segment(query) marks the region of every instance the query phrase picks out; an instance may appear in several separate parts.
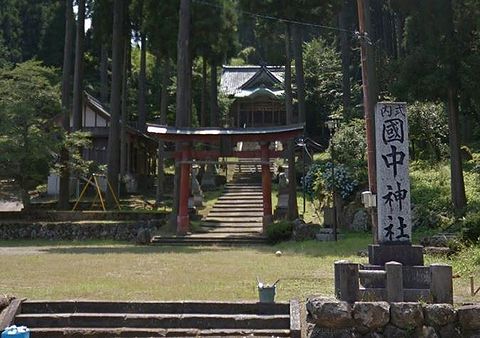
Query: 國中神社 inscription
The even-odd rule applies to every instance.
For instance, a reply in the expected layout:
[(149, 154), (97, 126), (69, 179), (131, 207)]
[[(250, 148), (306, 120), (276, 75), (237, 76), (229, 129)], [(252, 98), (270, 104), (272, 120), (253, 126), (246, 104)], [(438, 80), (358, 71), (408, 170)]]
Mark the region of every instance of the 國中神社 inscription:
[(380, 102), (376, 105), (375, 116), (377, 187), (378, 236), (379, 243), (410, 242), (411, 238), (410, 186), (408, 165), (409, 161), (407, 112), (405, 103)]

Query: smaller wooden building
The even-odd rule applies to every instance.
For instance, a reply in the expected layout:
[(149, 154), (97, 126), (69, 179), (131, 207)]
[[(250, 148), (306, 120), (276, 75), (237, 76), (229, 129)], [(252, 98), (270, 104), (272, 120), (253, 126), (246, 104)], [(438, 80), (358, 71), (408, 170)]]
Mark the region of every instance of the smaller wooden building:
[(284, 79), (284, 67), (278, 66), (223, 66), (220, 87), (220, 92), (234, 100), (229, 112), (229, 125), (236, 128), (255, 127), (265, 127), (282, 125), (286, 125), (286, 115), (284, 101), (284, 91), (283, 87)]
[[(90, 94), (85, 93), (84, 98), (84, 106), (82, 120), (82, 130), (91, 133), (92, 137), (92, 147), (88, 149), (84, 149), (83, 155), (86, 160), (92, 160), (99, 164), (107, 164), (107, 152), (109, 129), (111, 116), (104, 105)], [(127, 125), (126, 130), (126, 173), (132, 176), (146, 176), (155, 174), (156, 166), (156, 154), (158, 143), (155, 139), (141, 132), (132, 126)], [(72, 127), (72, 119), (70, 124)]]
[[(126, 164), (125, 173), (129, 176), (130, 186), (135, 187), (130, 189), (132, 192), (143, 187), (153, 186), (153, 181), (156, 171), (156, 154), (158, 146), (158, 141), (150, 136), (143, 133), (130, 125), (126, 126)], [(92, 144), (91, 148), (83, 149), (83, 158), (94, 162), (99, 165), (106, 165), (108, 160), (107, 154), (109, 131), (111, 117), (106, 107), (101, 102), (91, 95), (85, 92), (83, 98), (82, 131), (89, 132), (91, 135)], [(59, 179), (57, 175), (51, 174), (48, 178), (47, 190), (49, 195), (57, 195), (59, 190)], [(74, 126), (72, 118), (70, 121), (70, 127)], [(57, 122), (61, 125), (61, 116)]]

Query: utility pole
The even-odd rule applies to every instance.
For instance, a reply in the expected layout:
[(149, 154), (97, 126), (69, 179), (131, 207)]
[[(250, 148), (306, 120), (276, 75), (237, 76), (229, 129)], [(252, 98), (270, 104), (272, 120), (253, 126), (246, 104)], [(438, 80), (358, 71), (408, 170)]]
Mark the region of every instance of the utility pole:
[[(373, 98), (376, 102), (376, 98), (372, 95), (369, 80), (374, 69), (371, 69), (367, 66), (373, 64), (370, 60), (372, 57), (369, 52), (369, 45), (371, 42), (366, 31), (366, 22), (365, 5), (364, 0), (357, 0), (359, 24), (359, 37), (361, 48), (361, 59), (362, 81), (364, 108), (364, 115), (366, 127), (367, 151), (368, 177), (369, 189), (371, 193), (375, 195), (377, 192), (376, 185), (376, 168), (375, 145), (374, 105)], [(372, 230), (374, 239), (374, 243), (378, 243), (377, 229), (378, 225), (376, 207), (372, 207), (370, 210), (372, 225)]]

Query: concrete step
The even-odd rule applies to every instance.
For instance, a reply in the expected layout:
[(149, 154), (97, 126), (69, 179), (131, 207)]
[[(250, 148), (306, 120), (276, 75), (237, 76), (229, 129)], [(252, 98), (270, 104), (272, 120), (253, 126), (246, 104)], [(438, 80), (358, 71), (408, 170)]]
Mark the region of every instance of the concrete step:
[(234, 182), (230, 182), (225, 184), (225, 187), (259, 187), (261, 188), (261, 186), (260, 184), (242, 183)]
[(262, 233), (262, 227), (258, 226), (257, 227), (251, 228), (245, 228), (223, 227), (218, 227), (214, 228), (210, 227), (202, 227), (202, 230), (209, 233), (236, 234), (239, 235), (248, 234), (257, 235)]
[(237, 229), (255, 229), (261, 226), (261, 224), (257, 222), (247, 223), (224, 222), (219, 222), (205, 221), (201, 223), (201, 226), (207, 228), (218, 228), (225, 227)]
[(212, 301), (148, 302), (80, 301), (73, 300), (61, 301), (32, 301), (26, 300), (22, 305), (12, 324), (29, 326), (32, 338), (79, 337), (206, 337), (244, 337), (248, 336), (261, 337), (300, 337), (300, 308), (299, 301), (279, 302), (271, 304), (254, 302), (220, 302)]
[(205, 221), (209, 222), (211, 221), (216, 222), (237, 223), (262, 223), (264, 218), (260, 217), (245, 217), (241, 216), (235, 217), (227, 217), (213, 216), (211, 217), (209, 216), (205, 218)]
[(212, 208), (219, 207), (223, 207), (248, 208), (246, 207), (251, 208), (251, 207), (258, 208), (263, 207), (263, 203), (259, 203), (255, 201), (243, 201), (228, 200), (224, 201), (220, 201), (216, 203), (215, 204)]
[(287, 302), (277, 302), (272, 304), (245, 302), (200, 301), (183, 301), (179, 302), (167, 301), (109, 301), (87, 300), (28, 300), (23, 302), (21, 307), (22, 313), (38, 314), (45, 313), (73, 313), (78, 312), (87, 313), (91, 312), (96, 313), (162, 313), (181, 314), (185, 313), (196, 314), (208, 313), (227, 314), (283, 314), (288, 313), (289, 305)]
[(250, 203), (253, 202), (263, 203), (263, 198), (260, 196), (244, 196), (240, 197), (232, 196), (222, 196), (218, 198), (218, 201), (231, 201), (250, 202)]
[(274, 337), (290, 337), (290, 330), (254, 329), (207, 329), (203, 330), (193, 329), (167, 329), (121, 328), (34, 328), (31, 332), (32, 337), (42, 338), (65, 337), (84, 337), (95, 338), (128, 337), (251, 337), (269, 338)]
[(234, 209), (230, 210), (226, 210), (214, 211), (213, 210), (208, 214), (208, 218), (229, 217), (262, 217), (264, 212), (260, 211), (243, 210), (241, 211), (233, 211)]
[(228, 204), (220, 204), (217, 203), (212, 207), (211, 211), (218, 211), (234, 209), (240, 211), (263, 211), (263, 206), (259, 206), (256, 204), (245, 204), (239, 205), (234, 203)]
[(154, 314), (128, 313), (65, 313), (43, 314), (20, 314), (16, 316), (15, 322), (19, 324), (34, 328), (77, 327), (102, 328), (109, 327), (148, 328), (185, 328), (208, 329), (253, 329), (257, 328), (270, 329), (282, 329), (289, 326), (289, 315), (261, 315), (239, 314)]
[(237, 197), (241, 198), (245, 196), (247, 197), (251, 196), (258, 197), (263, 197), (263, 193), (261, 191), (257, 192), (241, 192), (231, 191), (227, 191), (221, 196), (224, 197)]

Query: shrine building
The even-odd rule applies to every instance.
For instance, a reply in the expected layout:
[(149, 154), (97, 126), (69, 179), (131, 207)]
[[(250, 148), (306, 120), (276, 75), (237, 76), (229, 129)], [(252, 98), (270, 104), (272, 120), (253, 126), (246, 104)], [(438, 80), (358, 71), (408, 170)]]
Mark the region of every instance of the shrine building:
[(284, 66), (223, 66), (220, 84), (220, 92), (229, 98), (234, 100), (230, 107), (228, 119), (228, 123), (230, 127), (239, 128), (276, 126), (286, 124), (286, 115), (284, 99)]

